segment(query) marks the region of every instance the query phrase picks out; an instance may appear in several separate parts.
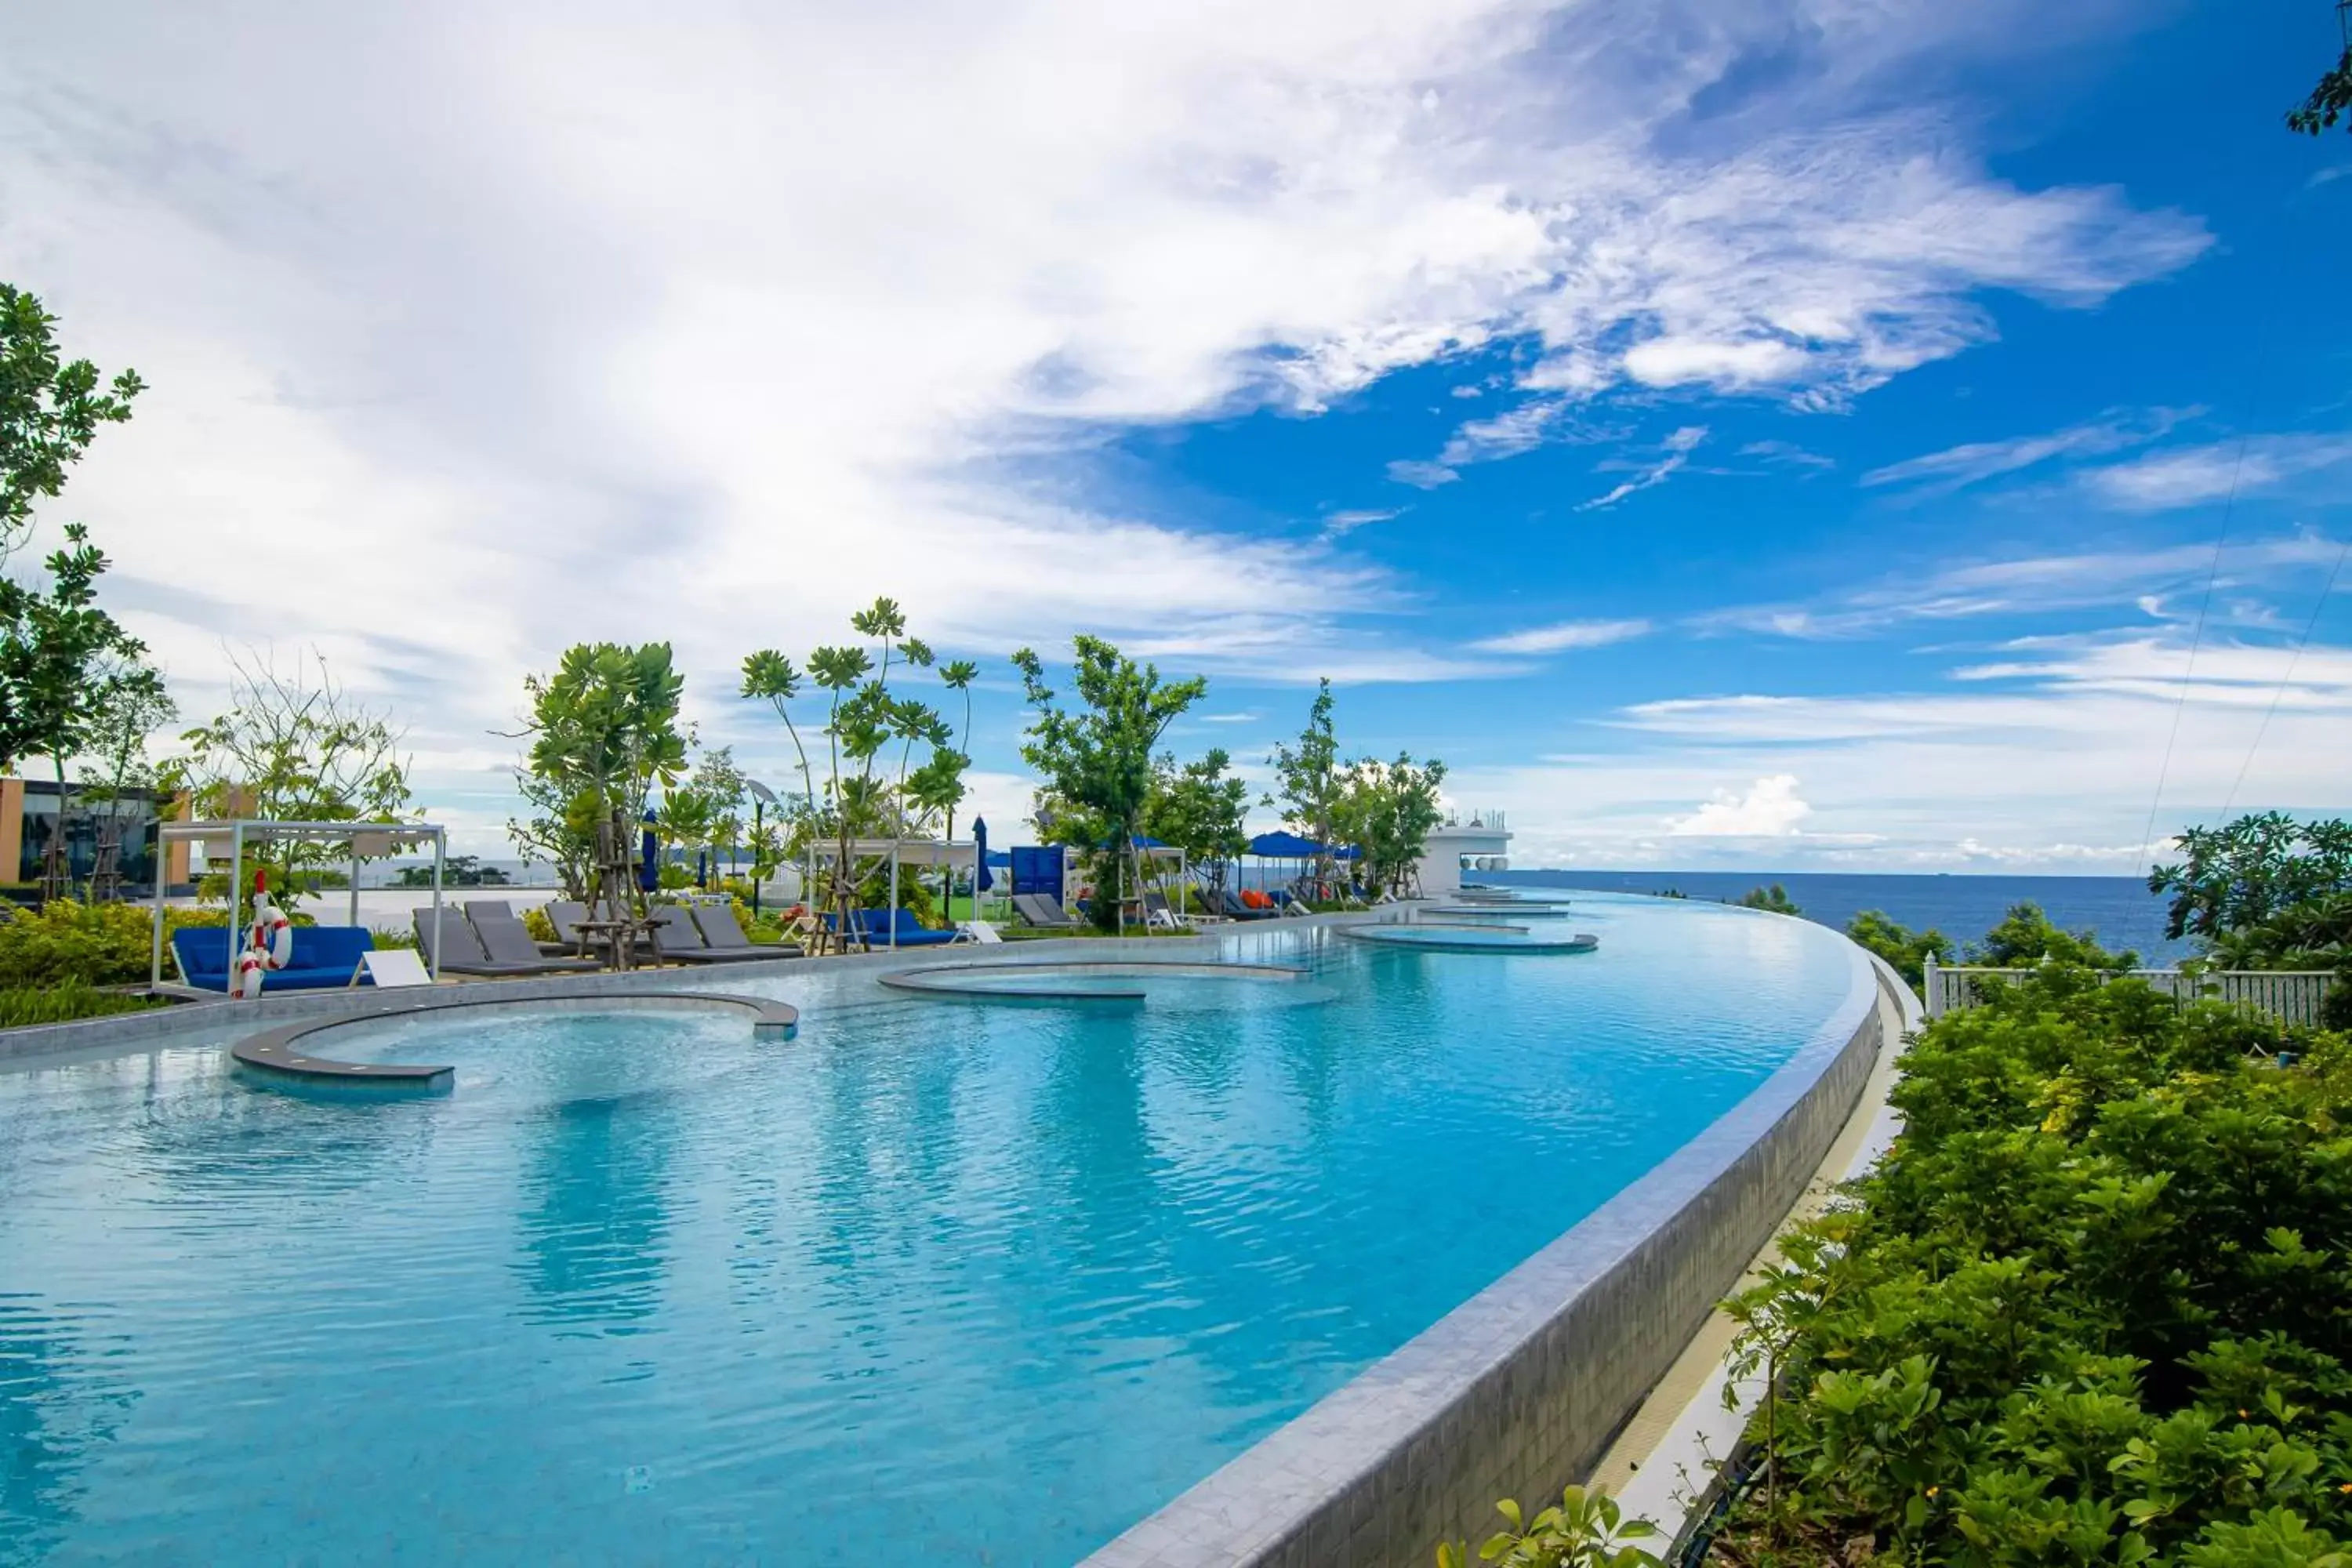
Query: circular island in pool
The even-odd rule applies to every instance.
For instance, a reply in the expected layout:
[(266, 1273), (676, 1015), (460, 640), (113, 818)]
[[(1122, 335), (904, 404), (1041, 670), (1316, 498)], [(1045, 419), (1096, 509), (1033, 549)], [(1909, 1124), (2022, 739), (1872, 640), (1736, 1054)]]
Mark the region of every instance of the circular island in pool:
[(1371, 946), (1433, 952), (1556, 954), (1589, 953), (1597, 950), (1600, 939), (1596, 934), (1581, 932), (1558, 937), (1535, 935), (1530, 927), (1476, 921), (1405, 922), (1339, 927), (1345, 938)]
[[(1373, 1476), (1420, 1431), (1450, 1434), (1438, 1462), (1509, 1468), (1478, 1447), (1492, 1423), (1469, 1369), (1509, 1367), (1510, 1407), (1559, 1409), (1546, 1440), (1604, 1440), (1746, 1261), (1819, 1160), (1768, 1140), (1833, 1135), (1877, 1017), (1874, 972), (1834, 931), (1717, 906), (1596, 895), (1577, 901), (1608, 942), (1595, 961), (1411, 961), (1328, 921), (1242, 923), (1189, 939), (1218, 977), (1097, 972), (1088, 987), (1144, 989), (1150, 1005), (951, 1005), (831, 960), (716, 981), (730, 994), (798, 1008), (796, 1043), (778, 1050), (729, 1007), (633, 1011), (604, 986), (565, 1002), (441, 1007), (302, 1038), (298, 1053), (355, 1065), (454, 1066), (455, 1094), (261, 1094), (231, 1051), (251, 1016), (194, 1007), (166, 1034), (0, 1069), (0, 1391), (17, 1458), (0, 1469), (0, 1562), (1077, 1563), (1139, 1563), (1155, 1529), (1211, 1562), (1249, 1560), (1214, 1521), (1433, 1492)], [(956, 984), (1005, 985), (994, 954)], [(1548, 1392), (1546, 1367), (1574, 1372), (1584, 1393)]]

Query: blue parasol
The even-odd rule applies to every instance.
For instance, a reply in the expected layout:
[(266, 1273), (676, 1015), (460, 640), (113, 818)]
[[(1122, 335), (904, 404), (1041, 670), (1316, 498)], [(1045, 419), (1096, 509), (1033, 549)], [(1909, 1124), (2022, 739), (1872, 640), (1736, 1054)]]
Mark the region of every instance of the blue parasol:
[(982, 893), (992, 889), (995, 880), (990, 868), (988, 844), (988, 833), (984, 818), (976, 818), (974, 822), (975, 873), (975, 889)]
[(658, 845), (656, 831), (656, 816), (649, 809), (645, 815), (638, 879), (642, 891), (649, 894), (657, 891), (659, 887)]

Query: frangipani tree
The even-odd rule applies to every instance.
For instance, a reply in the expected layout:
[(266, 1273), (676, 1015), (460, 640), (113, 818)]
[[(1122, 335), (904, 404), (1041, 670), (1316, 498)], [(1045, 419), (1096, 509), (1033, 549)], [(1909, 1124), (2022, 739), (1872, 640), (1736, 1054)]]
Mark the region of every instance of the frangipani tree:
[(551, 850), (570, 886), (576, 875), (584, 892), (600, 828), (608, 828), (627, 844), (655, 787), (674, 785), (686, 773), (688, 736), (678, 725), (684, 679), (674, 668), (669, 644), (583, 644), (567, 650), (554, 674), (525, 678), (531, 710), (523, 733), (532, 740), (523, 768), (526, 797), (542, 812), (529, 825), (509, 823), (509, 835), (527, 849)]
[[(819, 900), (835, 915), (834, 941), (845, 943), (858, 926), (859, 890), (867, 875), (855, 848), (860, 838), (907, 837), (922, 832), (935, 816), (961, 798), (966, 756), (951, 745), (953, 734), (935, 709), (890, 689), (892, 671), (931, 667), (935, 655), (923, 640), (908, 636), (904, 612), (886, 596), (851, 616), (851, 628), (863, 641), (819, 647), (808, 658), (805, 674), (779, 650), (753, 652), (743, 662), (742, 697), (769, 702), (788, 728), (801, 769), (808, 804), (794, 836), (812, 847), (822, 846)], [(792, 705), (812, 689), (824, 701), (825, 777), (817, 780)], [(924, 762), (915, 763), (918, 746), (929, 748)]]

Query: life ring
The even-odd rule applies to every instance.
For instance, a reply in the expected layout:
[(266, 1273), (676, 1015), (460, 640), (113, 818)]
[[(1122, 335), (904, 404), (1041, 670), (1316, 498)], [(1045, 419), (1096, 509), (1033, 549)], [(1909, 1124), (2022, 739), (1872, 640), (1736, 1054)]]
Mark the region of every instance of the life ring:
[(247, 946), (237, 963), (237, 994), (244, 999), (252, 999), (261, 993), (265, 973), (285, 969), (291, 961), (292, 928), (286, 915), (272, 904), (266, 888), (266, 873), (256, 872), (253, 921), (248, 930)]

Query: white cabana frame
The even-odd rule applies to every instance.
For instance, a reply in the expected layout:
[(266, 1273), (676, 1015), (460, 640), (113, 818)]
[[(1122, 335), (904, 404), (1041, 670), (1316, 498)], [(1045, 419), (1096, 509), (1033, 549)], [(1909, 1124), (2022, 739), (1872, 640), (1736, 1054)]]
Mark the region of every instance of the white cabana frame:
[(239, 818), (194, 822), (165, 822), (158, 825), (151, 952), (151, 986), (162, 985), (166, 847), (173, 842), (201, 844), (206, 860), (215, 858), (208, 846), (225, 838), (228, 843), (230, 863), (226, 941), (228, 971), (233, 984), (242, 932), (242, 860), (246, 845), (290, 838), (351, 841), (350, 924), (359, 925), (359, 873), (363, 858), (382, 857), (430, 841), (434, 849), (432, 900), (435, 936), (434, 952), (427, 955), (428, 972), (436, 982), (446, 858), (446, 830), (441, 826), (417, 823), (283, 822)]

